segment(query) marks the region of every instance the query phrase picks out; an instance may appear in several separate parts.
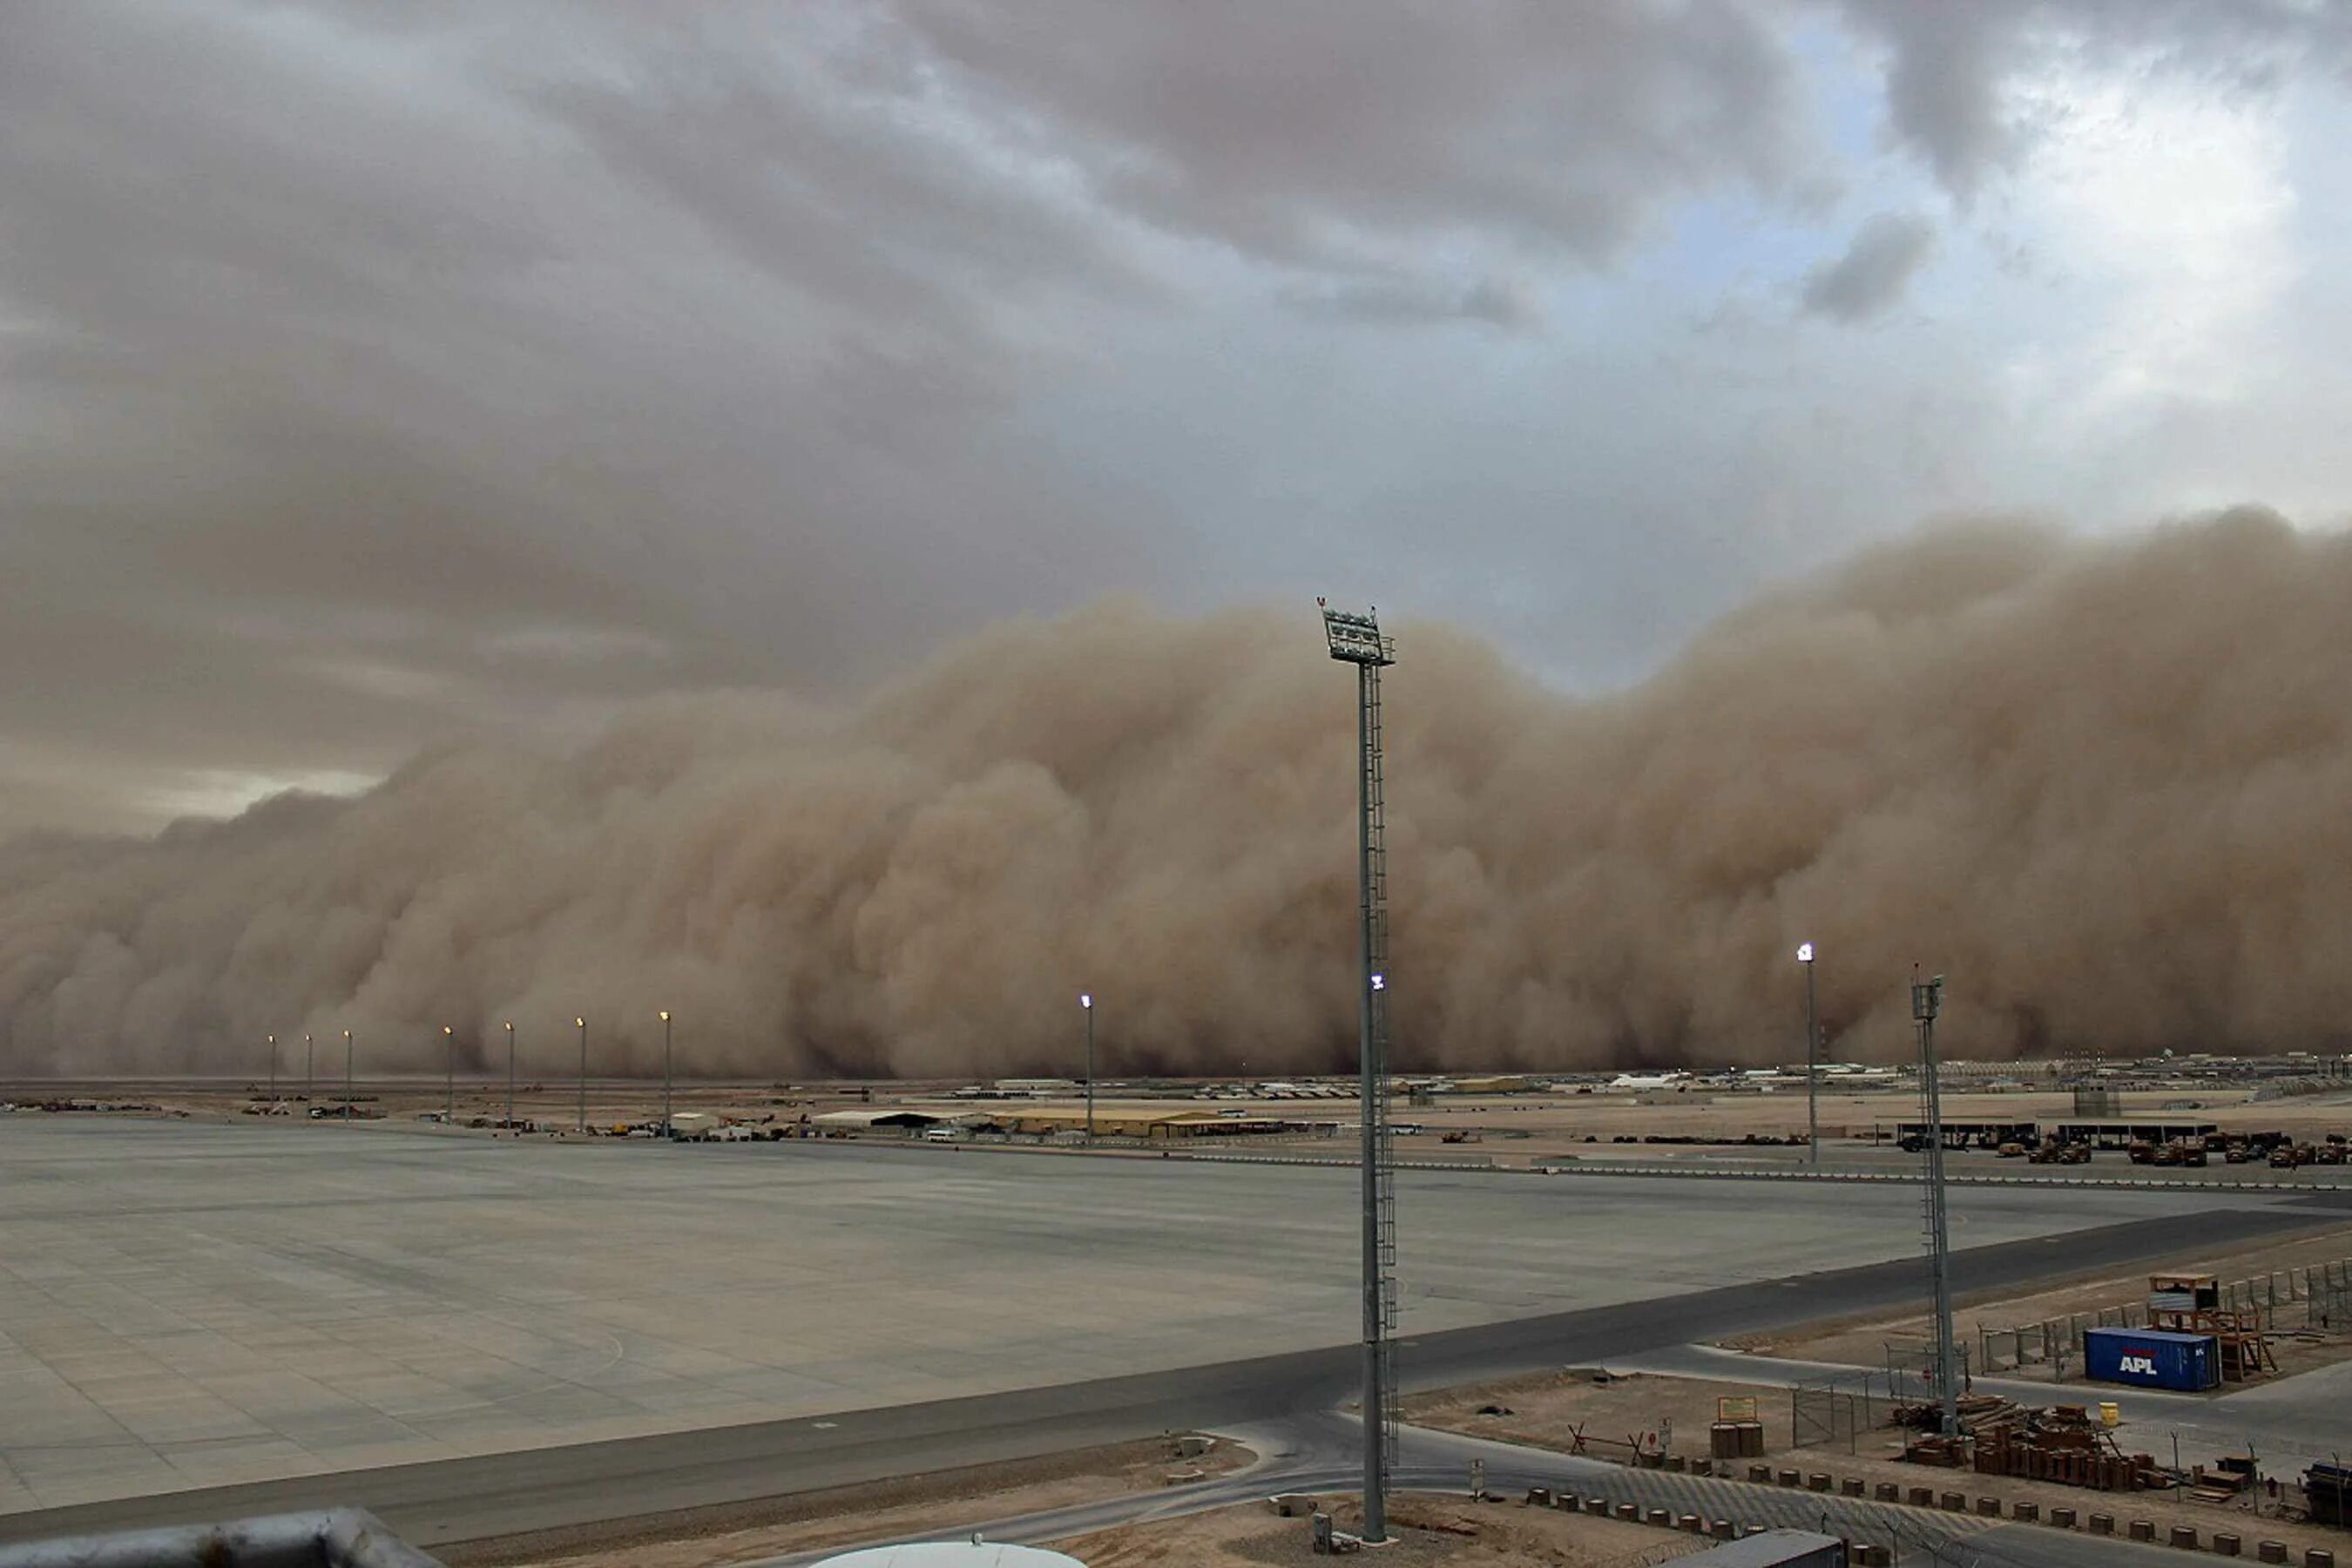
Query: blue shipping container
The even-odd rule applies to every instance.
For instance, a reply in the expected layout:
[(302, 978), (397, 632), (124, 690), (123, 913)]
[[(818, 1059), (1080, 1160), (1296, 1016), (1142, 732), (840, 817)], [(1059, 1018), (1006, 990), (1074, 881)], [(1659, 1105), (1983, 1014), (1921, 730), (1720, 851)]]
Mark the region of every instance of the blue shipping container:
[(2183, 1391), (2200, 1391), (2219, 1385), (2218, 1349), (2215, 1336), (2146, 1330), (2095, 1328), (2084, 1331), (2085, 1376), (2092, 1381)]

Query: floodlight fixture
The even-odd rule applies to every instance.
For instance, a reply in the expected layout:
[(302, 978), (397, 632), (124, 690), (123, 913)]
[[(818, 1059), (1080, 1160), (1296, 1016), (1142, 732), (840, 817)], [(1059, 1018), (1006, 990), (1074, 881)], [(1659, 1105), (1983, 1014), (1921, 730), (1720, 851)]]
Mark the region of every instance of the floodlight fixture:
[(1331, 609), (1325, 599), (1318, 597), (1318, 603), (1324, 617), (1330, 656), (1336, 660), (1366, 666), (1381, 667), (1394, 664), (1393, 639), (1382, 635), (1378, 626), (1375, 607), (1362, 615)]

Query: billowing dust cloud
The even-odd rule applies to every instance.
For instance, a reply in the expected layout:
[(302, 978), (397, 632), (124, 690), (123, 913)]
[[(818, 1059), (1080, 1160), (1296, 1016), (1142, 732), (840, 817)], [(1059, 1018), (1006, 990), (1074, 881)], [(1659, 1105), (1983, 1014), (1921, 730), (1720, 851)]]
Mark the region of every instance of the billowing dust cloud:
[[(1353, 1057), (1353, 680), (1326, 658), (1311, 605), (1181, 621), (1117, 604), (1048, 623), (1007, 623), (845, 712), (739, 692), (635, 709), (577, 755), (470, 746), (426, 754), (360, 799), (278, 798), (229, 823), (183, 823), (147, 843), (25, 839), (0, 850), (0, 1065), (16, 1073), (258, 1071), (263, 1034), (318, 1033), (323, 1064), (354, 1029), (362, 1070), (438, 1069), (446, 1022), (474, 1055), (512, 1017), (533, 1070), (568, 1071), (575, 1015), (589, 1018), (593, 1071), (658, 1070), (660, 1007), (675, 1009), (681, 1068), (718, 1075), (1069, 1073), (1079, 1057), (1081, 987), (1096, 992), (1110, 1070), (1259, 1074), (1337, 1068)], [(1464, 634), (1407, 621), (1387, 684), (1396, 1038), (1404, 1067), (1567, 1067), (1678, 1060), (1784, 1060), (1802, 1050), (1799, 940), (1819, 943), (1821, 1005), (1838, 1056), (1888, 1058), (1909, 1048), (1906, 987), (1915, 961), (1950, 976), (1944, 1039), (1955, 1054), (2341, 1047), (2352, 1012), (2352, 541), (2240, 512), (2102, 544), (2017, 527), (1947, 528), (1872, 553), (1728, 616), (1641, 687), (1589, 703), (1544, 691)]]

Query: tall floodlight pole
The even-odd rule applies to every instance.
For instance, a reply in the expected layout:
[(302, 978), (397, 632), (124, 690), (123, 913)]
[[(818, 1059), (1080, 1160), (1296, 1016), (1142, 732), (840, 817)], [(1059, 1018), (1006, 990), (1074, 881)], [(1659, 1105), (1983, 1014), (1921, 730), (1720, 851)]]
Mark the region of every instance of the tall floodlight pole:
[(445, 1125), (454, 1125), (454, 1070), (455, 1052), (453, 1026), (444, 1025), (445, 1047)]
[(1819, 1037), (1814, 983), (1815, 947), (1811, 942), (1806, 942), (1799, 945), (1797, 956), (1804, 969), (1806, 983), (1807, 1018), (1806, 1036), (1807, 1089), (1810, 1163), (1817, 1168), (1820, 1163), (1818, 1105), (1819, 1068), (1817, 1059)]
[(275, 1085), (277, 1053), (276, 1036), (272, 1033), (266, 1036), (268, 1053), (268, 1103), (274, 1107), (277, 1100)]
[(506, 1120), (509, 1131), (513, 1129), (515, 1121), (516, 1065), (516, 1044), (515, 1025), (509, 1020), (503, 1024), (508, 1045), (509, 1068), (507, 1093)]
[(313, 1036), (307, 1031), (303, 1037), (305, 1047), (305, 1105), (314, 1102), (314, 1078), (313, 1068), (314, 1060)]
[(584, 1016), (575, 1016), (575, 1026), (578, 1032), (579, 1052), (578, 1093), (578, 1131), (584, 1136), (586, 1130), (587, 1073), (587, 1030)]
[(659, 1012), (659, 1017), (664, 1026), (665, 1058), (664, 1104), (664, 1127), (663, 1135), (666, 1140), (674, 1138), (674, 1124), (672, 1110), (672, 1014), (665, 1008)]
[(1079, 999), (1085, 1019), (1086, 1037), (1086, 1139), (1090, 1145), (1095, 1138), (1095, 1026), (1094, 1000), (1091, 993), (1082, 993)]
[(1915, 967), (1912, 992), (1913, 1015), (1919, 1031), (1923, 1098), (1928, 1143), (1925, 1205), (1931, 1268), (1931, 1289), (1936, 1340), (1934, 1376), (1944, 1436), (1958, 1437), (1957, 1355), (1950, 1290), (1948, 1227), (1944, 1168), (1944, 1143), (1937, 1064), (1934, 1043), (1934, 1026), (1939, 1013), (1944, 977), (1939, 974), (1922, 984)]
[(1375, 616), (1333, 611), (1320, 599), (1330, 658), (1357, 667), (1358, 679), (1360, 1094), (1361, 1135), (1364, 1483), (1364, 1540), (1384, 1542), (1386, 1490), (1393, 1465), (1396, 1436), (1391, 1332), (1397, 1322), (1393, 1173), (1386, 1062), (1386, 943), (1384, 816), (1380, 670), (1394, 662), (1392, 640), (1381, 634)]
[(354, 1078), (353, 1074), (354, 1043), (352, 1031), (347, 1028), (341, 1032), (346, 1047), (346, 1096), (344, 1118), (348, 1122), (355, 1107)]

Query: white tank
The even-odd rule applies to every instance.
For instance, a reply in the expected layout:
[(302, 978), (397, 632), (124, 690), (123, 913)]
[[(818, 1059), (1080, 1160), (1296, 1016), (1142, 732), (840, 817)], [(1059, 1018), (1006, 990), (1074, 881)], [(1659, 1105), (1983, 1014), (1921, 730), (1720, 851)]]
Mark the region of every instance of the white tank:
[(929, 1542), (862, 1549), (822, 1560), (817, 1568), (1085, 1568), (1079, 1560), (1055, 1552), (1016, 1544), (971, 1542)]

